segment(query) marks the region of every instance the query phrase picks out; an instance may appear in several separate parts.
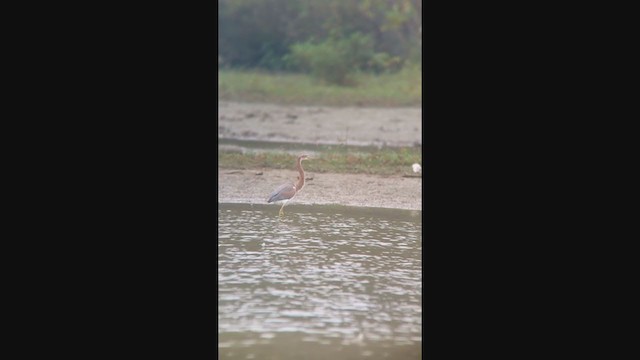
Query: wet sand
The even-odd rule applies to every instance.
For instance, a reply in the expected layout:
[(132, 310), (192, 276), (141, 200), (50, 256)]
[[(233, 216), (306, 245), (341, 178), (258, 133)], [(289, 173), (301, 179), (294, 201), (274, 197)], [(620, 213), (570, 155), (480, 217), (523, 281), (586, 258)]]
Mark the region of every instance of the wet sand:
[[(387, 177), (356, 174), (306, 173), (307, 180), (304, 188), (286, 206), (297, 204), (337, 204), (351, 206), (374, 207), (422, 210), (422, 191), (421, 178), (394, 176)], [(218, 192), (219, 202), (230, 203), (242, 203), (265, 204), (270, 193), (281, 184), (288, 181), (296, 181), (298, 172), (290, 170), (275, 170), (271, 169), (257, 170), (240, 170), (218, 169)], [(274, 211), (278, 211), (279, 205), (274, 205)], [(262, 175), (255, 174), (262, 171)]]

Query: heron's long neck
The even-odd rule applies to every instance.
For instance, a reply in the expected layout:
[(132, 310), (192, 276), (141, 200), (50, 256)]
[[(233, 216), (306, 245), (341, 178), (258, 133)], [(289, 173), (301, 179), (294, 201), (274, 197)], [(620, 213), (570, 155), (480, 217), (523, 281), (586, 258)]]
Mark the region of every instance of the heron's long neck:
[(297, 184), (296, 185), (296, 191), (300, 191), (304, 185), (305, 183), (305, 176), (304, 171), (302, 167), (301, 159), (298, 159), (297, 164), (297, 168), (299, 172), (299, 179)]

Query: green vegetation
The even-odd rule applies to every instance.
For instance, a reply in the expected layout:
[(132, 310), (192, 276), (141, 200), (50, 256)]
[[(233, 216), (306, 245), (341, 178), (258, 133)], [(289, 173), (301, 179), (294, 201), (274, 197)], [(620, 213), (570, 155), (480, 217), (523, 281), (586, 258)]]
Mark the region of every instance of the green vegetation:
[(334, 35), (322, 41), (309, 41), (292, 45), (290, 54), (283, 58), (302, 71), (309, 73), (316, 78), (331, 84), (342, 85), (354, 85), (353, 75), (357, 72), (366, 71), (373, 73), (381, 73), (390, 71), (401, 63), (400, 57), (392, 57), (386, 53), (376, 53), (371, 36), (366, 35), (356, 32), (345, 37)]
[[(335, 149), (324, 152), (303, 163), (306, 171), (322, 173), (358, 173), (382, 175), (399, 175), (412, 173), (411, 167), (412, 163), (422, 163), (421, 147), (385, 148), (370, 152), (354, 152), (346, 148), (339, 147)], [(244, 154), (230, 151), (220, 151), (218, 156), (219, 168), (236, 169), (256, 169), (265, 168), (294, 170), (296, 156), (284, 153), (248, 153)]]
[(325, 83), (342, 86), (368, 86), (360, 74), (386, 74), (395, 73), (406, 67), (417, 67), (421, 62), (422, 1), (416, 0), (218, 0), (219, 40), (218, 67), (223, 69), (272, 71), (308, 74)]
[(353, 86), (347, 87), (324, 83), (307, 75), (297, 74), (283, 74), (279, 75), (253, 71), (219, 70), (218, 75), (218, 98), (222, 100), (256, 102), (264, 102), (282, 104), (341, 106), (421, 106), (422, 87), (421, 82), (421, 70), (419, 65), (405, 68), (395, 73), (374, 74), (360, 73), (352, 76)]

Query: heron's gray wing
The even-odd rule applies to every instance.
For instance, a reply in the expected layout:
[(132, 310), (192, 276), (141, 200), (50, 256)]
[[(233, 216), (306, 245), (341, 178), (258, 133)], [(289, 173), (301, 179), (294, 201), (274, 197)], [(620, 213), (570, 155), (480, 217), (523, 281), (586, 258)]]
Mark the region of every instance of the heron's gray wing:
[(276, 201), (289, 199), (293, 197), (296, 193), (296, 189), (293, 183), (285, 183), (273, 191), (270, 195), (268, 202), (269, 203)]

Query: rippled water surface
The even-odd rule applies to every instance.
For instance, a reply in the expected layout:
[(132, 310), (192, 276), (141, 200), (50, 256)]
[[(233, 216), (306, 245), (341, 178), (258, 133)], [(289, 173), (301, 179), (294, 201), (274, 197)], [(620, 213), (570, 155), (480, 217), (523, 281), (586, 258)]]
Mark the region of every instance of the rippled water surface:
[(373, 359), (421, 359), (422, 281), (421, 262), (422, 244), (420, 211), (324, 206), (288, 205), (282, 218), (278, 216), (279, 205), (219, 204), (218, 277), (219, 296), (218, 309), (219, 354), (221, 359), (328, 359), (332, 360), (362, 358)]

